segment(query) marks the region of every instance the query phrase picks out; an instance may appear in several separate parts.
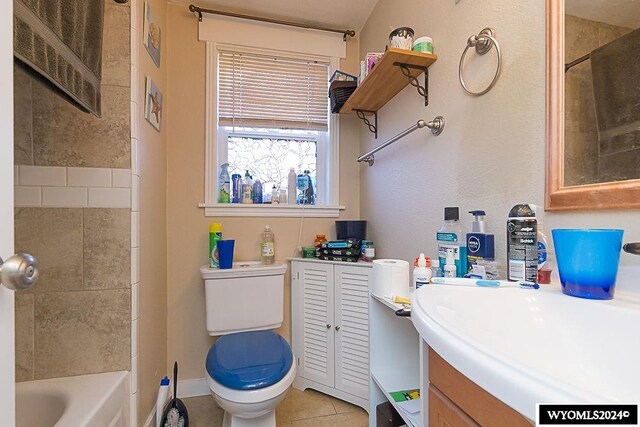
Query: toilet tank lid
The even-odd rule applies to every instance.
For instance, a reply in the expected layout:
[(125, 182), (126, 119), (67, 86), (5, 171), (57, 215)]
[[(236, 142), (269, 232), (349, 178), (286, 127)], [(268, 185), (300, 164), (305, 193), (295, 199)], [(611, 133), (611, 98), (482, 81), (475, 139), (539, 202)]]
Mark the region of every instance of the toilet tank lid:
[(233, 267), (229, 269), (210, 268), (209, 266), (202, 266), (200, 269), (201, 275), (203, 279), (218, 279), (229, 278), (250, 277), (267, 276), (280, 275), (285, 273), (287, 266), (283, 263), (279, 263), (268, 265), (264, 265), (259, 261), (247, 261), (245, 262), (241, 262), (233, 263)]

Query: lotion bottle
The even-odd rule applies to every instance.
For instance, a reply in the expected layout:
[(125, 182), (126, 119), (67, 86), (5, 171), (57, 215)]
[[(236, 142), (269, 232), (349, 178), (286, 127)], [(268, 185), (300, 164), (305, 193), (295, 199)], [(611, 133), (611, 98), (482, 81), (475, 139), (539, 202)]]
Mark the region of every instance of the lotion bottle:
[(420, 253), (418, 260), (418, 265), (414, 268), (413, 275), (413, 281), (412, 286), (410, 290), (413, 291), (418, 289), (422, 286), (429, 285), (432, 274), (431, 269), (427, 265), (428, 263), (425, 257), (424, 253)]

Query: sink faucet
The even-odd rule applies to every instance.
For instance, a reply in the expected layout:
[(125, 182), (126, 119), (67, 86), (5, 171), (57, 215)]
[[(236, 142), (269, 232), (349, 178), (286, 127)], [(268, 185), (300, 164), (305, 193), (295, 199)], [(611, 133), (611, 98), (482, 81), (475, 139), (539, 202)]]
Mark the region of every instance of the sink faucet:
[(640, 255), (640, 242), (637, 242), (633, 243), (628, 243), (623, 246), (623, 250), (628, 253), (636, 255)]

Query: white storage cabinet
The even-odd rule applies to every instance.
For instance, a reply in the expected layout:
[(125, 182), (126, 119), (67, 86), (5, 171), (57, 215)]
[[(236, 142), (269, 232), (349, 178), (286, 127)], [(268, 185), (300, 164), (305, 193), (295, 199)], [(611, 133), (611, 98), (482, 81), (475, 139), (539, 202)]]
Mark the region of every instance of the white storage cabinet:
[(335, 262), (301, 258), (292, 260), (292, 343), (297, 365), (297, 372), (293, 386), (301, 390), (311, 388), (352, 403), (369, 411), (369, 288), (372, 276), (372, 265), (368, 263), (357, 263)]

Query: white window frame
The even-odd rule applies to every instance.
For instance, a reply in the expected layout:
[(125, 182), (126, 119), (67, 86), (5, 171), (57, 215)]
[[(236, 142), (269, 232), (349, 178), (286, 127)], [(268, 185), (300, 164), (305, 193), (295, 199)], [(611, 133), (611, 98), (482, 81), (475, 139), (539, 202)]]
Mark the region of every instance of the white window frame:
[(267, 49), (257, 49), (215, 42), (206, 42), (206, 87), (205, 173), (205, 201), (198, 206), (205, 209), (205, 216), (285, 217), (314, 217), (337, 218), (344, 206), (339, 205), (339, 122), (337, 115), (329, 113), (328, 132), (328, 141), (318, 141), (318, 164), (317, 183), (324, 177), (322, 194), (325, 204), (309, 205), (305, 206), (282, 204), (277, 205), (263, 204), (217, 204), (217, 193), (219, 166), (227, 159), (227, 132), (218, 128), (217, 58), (220, 50), (272, 55), (307, 60), (317, 60), (329, 64), (329, 76), (339, 67), (339, 58), (313, 56)]

